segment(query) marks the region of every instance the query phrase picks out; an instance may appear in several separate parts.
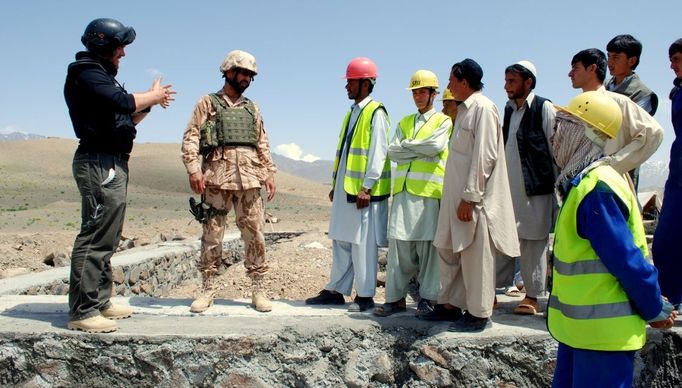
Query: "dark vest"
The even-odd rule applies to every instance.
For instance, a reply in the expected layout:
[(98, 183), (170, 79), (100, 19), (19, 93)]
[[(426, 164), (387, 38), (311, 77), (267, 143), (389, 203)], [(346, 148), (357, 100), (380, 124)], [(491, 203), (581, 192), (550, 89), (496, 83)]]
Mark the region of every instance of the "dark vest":
[[(544, 132), (542, 122), (542, 107), (547, 99), (535, 95), (532, 103), (526, 109), (520, 123), (519, 128), (516, 134), (526, 194), (529, 196), (550, 194), (554, 192), (555, 175), (554, 170), (554, 163), (547, 139)], [(509, 129), (512, 112), (512, 107), (505, 107), (503, 131), (505, 146), (509, 135)]]
[[(637, 103), (646, 97), (650, 97), (651, 103), (651, 111), (647, 112), (652, 116), (656, 113), (658, 105), (658, 96), (641, 81), (636, 73), (628, 79), (624, 81), (613, 89), (606, 89), (614, 92), (628, 96), (633, 101)], [(609, 80), (606, 84), (610, 84)]]

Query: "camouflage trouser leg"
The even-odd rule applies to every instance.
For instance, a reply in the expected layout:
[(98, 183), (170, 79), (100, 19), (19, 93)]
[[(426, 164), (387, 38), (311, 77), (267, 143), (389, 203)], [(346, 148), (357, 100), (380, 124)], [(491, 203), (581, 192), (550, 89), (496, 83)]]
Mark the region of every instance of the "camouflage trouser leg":
[[(214, 289), (214, 281), (217, 270), (222, 261), (222, 244), (227, 216), (219, 216), (217, 215), (209, 218), (207, 223), (203, 225), (201, 253), (198, 263), (198, 268), (202, 277), (202, 285), (205, 291)], [(216, 188), (206, 188), (205, 195), (205, 201), (217, 209), (223, 209), (229, 212), (231, 205), (231, 201), (229, 201), (229, 191), (223, 190)]]
[(260, 195), (260, 188), (255, 188), (241, 191), (234, 191), (230, 193), (233, 195), (232, 201), (235, 208), (237, 226), (241, 232), (245, 250), (245, 265), (248, 277), (255, 281), (261, 280), (268, 270), (265, 260), (264, 219), (263, 206), (262, 199)]
[[(236, 191), (231, 191), (214, 188), (207, 188), (205, 194), (205, 201), (217, 209), (229, 211), (234, 207), (236, 215), (236, 223), (241, 233), (244, 242), (245, 256), (244, 264), (247, 271), (247, 276), (254, 280), (260, 280), (269, 268), (265, 264), (265, 251), (263, 206), (259, 188)], [(215, 216), (210, 218), (208, 223), (203, 226), (202, 246), (201, 255), (198, 266), (202, 276), (204, 287), (209, 289), (213, 287), (213, 279), (222, 260), (222, 242), (225, 228), (226, 216)]]

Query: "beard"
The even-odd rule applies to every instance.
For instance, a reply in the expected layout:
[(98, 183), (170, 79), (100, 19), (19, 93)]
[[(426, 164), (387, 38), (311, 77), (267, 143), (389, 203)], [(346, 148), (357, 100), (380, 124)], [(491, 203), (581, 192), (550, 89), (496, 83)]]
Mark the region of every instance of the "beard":
[(516, 100), (524, 97), (524, 95), (525, 95), (523, 90), (517, 90), (515, 91), (507, 92), (508, 98), (511, 100)]
[(250, 84), (246, 81), (238, 82), (235, 78), (229, 79), (231, 78), (227, 78), (228, 83), (234, 90), (240, 94), (241, 94), (247, 89)]

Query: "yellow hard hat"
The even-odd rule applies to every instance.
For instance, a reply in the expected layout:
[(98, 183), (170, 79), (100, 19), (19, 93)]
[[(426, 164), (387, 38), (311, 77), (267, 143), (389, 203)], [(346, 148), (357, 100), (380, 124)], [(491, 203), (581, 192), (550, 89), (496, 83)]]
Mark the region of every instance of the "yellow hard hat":
[(620, 129), (622, 122), (622, 112), (618, 104), (607, 93), (595, 91), (587, 91), (573, 98), (566, 107), (555, 105), (557, 109), (568, 113), (578, 118), (590, 126), (605, 134), (608, 138), (612, 139), (616, 137)]
[(445, 88), (443, 92), (442, 99), (442, 101), (446, 101), (450, 100), (454, 101), (455, 99), (453, 95), (449, 89), (447, 88)]
[(433, 72), (426, 70), (417, 70), (412, 76), (407, 90), (412, 90), (420, 88), (431, 88), (438, 89), (439, 86), (437, 76)]

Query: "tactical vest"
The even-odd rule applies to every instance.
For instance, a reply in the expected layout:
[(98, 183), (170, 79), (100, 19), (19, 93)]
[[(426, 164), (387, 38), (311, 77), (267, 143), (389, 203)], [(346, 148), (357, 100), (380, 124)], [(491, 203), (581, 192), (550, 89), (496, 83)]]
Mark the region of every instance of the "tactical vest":
[[(542, 110), (544, 103), (549, 100), (536, 95), (532, 102), (525, 110), (516, 134), (525, 191), (528, 196), (553, 194), (555, 180), (554, 171), (554, 163), (543, 127)], [(506, 107), (503, 122), (503, 136), (506, 144), (509, 135), (512, 107)]]
[(256, 126), (256, 111), (255, 106), (251, 100), (246, 99), (246, 104), (238, 107), (229, 107), (220, 95), (214, 93), (209, 95), (212, 105), (216, 112), (214, 120), (207, 120), (200, 129), (200, 152), (203, 154), (219, 146), (246, 146), (257, 147), (258, 137)]
[[(361, 191), (367, 168), (369, 151), (371, 136), (371, 125), (375, 112), (379, 109), (385, 110), (384, 106), (380, 103), (375, 101), (370, 101), (361, 111), (353, 128), (348, 128), (350, 120), (351, 110), (346, 114), (341, 128), (333, 172), (333, 188), (336, 183), (336, 177), (340, 159), (343, 149), (347, 149), (346, 170), (343, 182), (344, 191), (351, 196), (356, 196)], [(390, 185), (391, 181), (390, 170), (390, 160), (386, 158), (381, 176), (371, 189), (371, 194), (372, 200), (379, 200), (384, 199), (390, 195)], [(346, 135), (348, 130), (353, 130), (350, 144), (345, 144)]]
[[(431, 158), (420, 158), (407, 163), (397, 163), (396, 174), (393, 185), (393, 195), (406, 190), (410, 194), (423, 197), (441, 199), (445, 170), (445, 166), (448, 154), (448, 147), (446, 146), (439, 154)], [(399, 123), (399, 127), (402, 133), (403, 139), (416, 140), (428, 139), (449, 117), (442, 113), (436, 112), (429, 119), (415, 134), (414, 131), (417, 114), (410, 115), (403, 118)], [(448, 131), (448, 139), (452, 131), (451, 125)]]
[(646, 239), (637, 202), (630, 188), (619, 174), (609, 166), (599, 166), (588, 172), (581, 180), (578, 185), (570, 190), (562, 207), (556, 223), (554, 245), (553, 286), (548, 308), (548, 328), (553, 337), (563, 343), (574, 348), (605, 351), (628, 351), (640, 349), (646, 342), (646, 323), (633, 308), (627, 295), (616, 278), (608, 270), (593, 249), (589, 241), (578, 236), (576, 219), (579, 206), (583, 200), (595, 187), (600, 181), (608, 185), (628, 209), (627, 225), (632, 233), (635, 245), (647, 256)]

